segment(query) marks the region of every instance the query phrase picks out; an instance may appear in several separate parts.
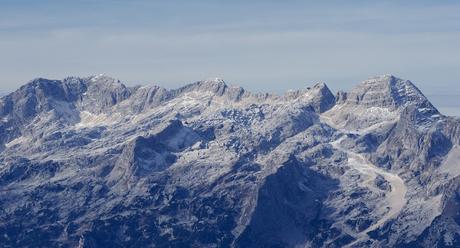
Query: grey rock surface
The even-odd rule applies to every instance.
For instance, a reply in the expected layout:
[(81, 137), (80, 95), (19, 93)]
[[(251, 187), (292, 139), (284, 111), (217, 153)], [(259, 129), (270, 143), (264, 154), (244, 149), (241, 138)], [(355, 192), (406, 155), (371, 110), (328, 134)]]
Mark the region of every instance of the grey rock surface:
[(61, 80), (35, 79), (10, 94), (0, 98), (0, 247), (458, 247), (460, 243), (460, 119), (442, 115), (411, 82), (388, 75), (367, 79), (349, 92), (338, 92), (335, 97), (324, 83), (282, 95), (254, 94), (239, 87), (228, 86), (222, 79), (200, 81), (177, 89), (166, 89), (156, 86), (127, 87), (118, 80), (103, 75), (83, 78), (72, 77)]

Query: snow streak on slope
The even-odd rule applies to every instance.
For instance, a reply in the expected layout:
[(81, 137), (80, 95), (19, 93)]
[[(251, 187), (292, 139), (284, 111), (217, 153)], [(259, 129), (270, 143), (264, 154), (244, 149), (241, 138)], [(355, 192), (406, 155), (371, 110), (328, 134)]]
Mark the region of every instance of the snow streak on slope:
[(380, 219), (377, 222), (358, 234), (357, 239), (354, 243), (364, 239), (368, 238), (367, 233), (377, 229), (386, 223), (386, 222), (395, 217), (400, 213), (406, 203), (405, 197), (407, 190), (407, 188), (404, 182), (398, 175), (385, 171), (369, 162), (363, 155), (341, 148), (340, 143), (348, 136), (344, 135), (339, 139), (331, 143), (334, 148), (348, 155), (348, 164), (351, 168), (357, 170), (368, 178), (360, 183), (364, 186), (374, 191), (379, 190), (375, 187), (374, 182), (375, 178), (379, 175), (383, 176), (386, 181), (390, 184), (391, 188), (389, 193), (385, 195), (386, 206), (385, 204), (380, 207), (388, 209), (388, 212)]

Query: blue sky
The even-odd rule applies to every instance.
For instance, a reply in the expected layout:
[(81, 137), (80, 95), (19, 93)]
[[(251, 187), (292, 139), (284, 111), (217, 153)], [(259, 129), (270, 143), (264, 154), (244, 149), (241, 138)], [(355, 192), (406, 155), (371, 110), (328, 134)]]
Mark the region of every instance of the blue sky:
[(390, 73), (414, 81), (427, 95), (460, 95), (460, 1), (239, 1), (150, 1), (86, 0), (60, 1), (44, 0), (0, 0), (0, 91), (11, 91), (34, 77), (61, 78), (68, 76), (85, 76), (103, 73), (120, 79), (128, 84), (156, 84), (172, 88), (191, 82), (212, 77), (221, 77), (231, 84), (237, 84), (254, 91), (282, 92), (288, 89), (307, 87), (317, 81), (326, 82), (333, 90), (346, 89), (371, 76)]

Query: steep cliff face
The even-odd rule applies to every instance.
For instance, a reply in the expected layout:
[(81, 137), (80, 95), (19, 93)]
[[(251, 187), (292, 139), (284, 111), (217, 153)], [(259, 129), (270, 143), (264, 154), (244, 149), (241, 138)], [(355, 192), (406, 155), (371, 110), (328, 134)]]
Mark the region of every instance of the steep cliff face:
[(350, 92), (339, 92), (336, 98), (324, 83), (281, 95), (253, 94), (239, 87), (228, 86), (222, 79), (204, 80), (171, 90), (155, 86), (127, 87), (117, 80), (104, 76), (58, 80), (37, 79), (0, 99), (0, 244), (5, 247), (78, 247), (393, 247), (456, 246), (459, 241), (458, 203), (460, 147), (460, 120), (442, 115), (411, 82), (386, 75), (365, 80)]

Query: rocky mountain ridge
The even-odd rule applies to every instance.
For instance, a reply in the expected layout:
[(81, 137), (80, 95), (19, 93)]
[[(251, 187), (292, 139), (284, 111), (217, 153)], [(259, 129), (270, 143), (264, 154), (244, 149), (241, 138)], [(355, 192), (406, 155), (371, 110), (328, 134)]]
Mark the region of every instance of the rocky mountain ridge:
[(288, 92), (284, 95), (254, 94), (239, 87), (228, 86), (222, 79), (204, 80), (171, 90), (155, 86), (127, 87), (117, 80), (106, 76), (72, 77), (61, 80), (36, 79), (0, 99), (0, 242), (4, 247), (114, 247), (416, 247), (455, 247), (460, 243), (458, 211), (460, 120), (442, 115), (412, 82), (388, 75), (367, 79), (349, 92), (338, 92), (336, 97), (323, 82), (306, 89)]

